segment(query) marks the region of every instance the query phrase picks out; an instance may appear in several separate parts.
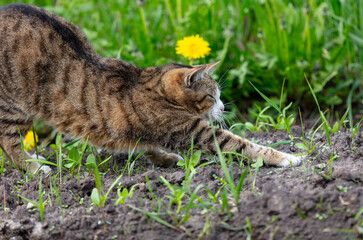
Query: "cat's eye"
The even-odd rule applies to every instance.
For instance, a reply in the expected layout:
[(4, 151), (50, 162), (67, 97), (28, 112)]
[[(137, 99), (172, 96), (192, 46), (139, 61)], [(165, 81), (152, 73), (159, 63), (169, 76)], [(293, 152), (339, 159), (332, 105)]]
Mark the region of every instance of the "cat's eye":
[(215, 97), (209, 94), (207, 95), (214, 100), (215, 103), (216, 101)]

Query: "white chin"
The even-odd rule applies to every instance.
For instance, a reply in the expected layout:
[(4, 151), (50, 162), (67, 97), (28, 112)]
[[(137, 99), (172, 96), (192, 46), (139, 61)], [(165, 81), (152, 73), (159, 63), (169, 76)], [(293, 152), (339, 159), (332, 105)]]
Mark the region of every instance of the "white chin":
[(208, 121), (210, 121), (210, 119), (214, 122), (218, 121), (222, 119), (222, 116), (219, 116), (215, 114), (209, 113), (205, 114), (204, 114), (203, 118)]

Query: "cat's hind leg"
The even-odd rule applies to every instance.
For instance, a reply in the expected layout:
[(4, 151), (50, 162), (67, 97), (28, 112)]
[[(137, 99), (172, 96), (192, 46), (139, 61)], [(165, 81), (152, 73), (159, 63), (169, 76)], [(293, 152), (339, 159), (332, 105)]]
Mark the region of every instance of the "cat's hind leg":
[(27, 132), (31, 127), (32, 123), (32, 119), (29, 119), (27, 115), (19, 109), (15, 107), (9, 107), (9, 104), (2, 101), (0, 101), (0, 146), (8, 159), (14, 162), (15, 166), (20, 170), (25, 170), (27, 169), (34, 173), (41, 169), (46, 173), (50, 171), (50, 168), (46, 166), (43, 166), (39, 169), (40, 164), (36, 162), (29, 163), (31, 164), (26, 164), (25, 159), (41, 159), (41, 157), (39, 156), (30, 155), (27, 151), (23, 151), (21, 147), (21, 141), (20, 134), (24, 137)]
[(32, 122), (29, 122), (25, 120), (0, 117), (0, 145), (3, 151), (9, 160), (12, 160), (18, 169), (22, 170), (26, 170), (26, 165), (24, 160), (26, 156), (24, 151), (22, 151), (21, 146), (21, 140), (19, 132), (23, 136), (31, 126)]

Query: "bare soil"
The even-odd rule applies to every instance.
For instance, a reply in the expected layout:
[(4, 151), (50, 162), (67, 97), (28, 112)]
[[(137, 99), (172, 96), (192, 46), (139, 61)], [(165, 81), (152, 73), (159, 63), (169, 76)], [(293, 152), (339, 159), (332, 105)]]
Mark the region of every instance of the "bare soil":
[[(39, 210), (27, 209), (27, 203), (17, 197), (18, 193), (37, 202), (38, 197), (39, 175), (30, 181), (22, 181), (23, 175), (15, 170), (0, 176), (0, 239), (11, 239), (15, 240), (28, 239), (174, 239), (244, 239), (250, 236), (254, 239), (362, 239), (362, 234), (359, 235), (358, 223), (363, 217), (356, 214), (363, 206), (363, 132), (359, 133), (355, 140), (355, 149), (352, 144), (351, 133), (344, 131), (333, 136), (330, 147), (323, 132), (319, 134), (315, 152), (307, 157), (301, 166), (294, 168), (276, 168), (265, 166), (261, 167), (257, 175), (254, 190), (252, 186), (254, 172), (246, 178), (238, 206), (229, 200), (229, 214), (218, 201), (212, 204), (216, 211), (202, 211), (204, 208), (193, 208), (190, 213), (192, 217), (178, 227), (174, 224), (173, 215), (166, 212), (168, 200), (165, 196), (171, 194), (169, 189), (160, 180), (161, 175), (173, 185), (181, 186), (185, 177), (185, 170), (179, 167), (169, 169), (153, 167), (149, 161), (142, 158), (137, 160), (134, 173), (130, 176), (126, 174), (121, 178), (122, 187), (130, 189), (133, 185), (139, 183), (132, 198), (128, 198), (125, 204), (114, 205), (117, 195), (116, 188), (110, 193), (105, 207), (99, 208), (93, 205), (90, 196), (95, 184), (94, 177), (85, 172), (78, 181), (77, 177), (66, 177), (59, 190), (62, 202), (57, 204), (54, 198), (45, 205), (44, 222), (40, 222)], [(224, 174), (220, 166), (214, 163), (198, 169), (191, 184), (192, 190), (202, 184), (215, 193), (220, 189), (221, 183), (217, 176), (223, 178)], [(249, 133), (247, 137), (265, 145), (289, 139), (288, 133), (280, 131)], [(173, 228), (167, 226), (130, 207), (130, 205), (150, 212), (154, 210), (156, 198), (163, 198), (160, 210), (166, 214), (158, 216), (175, 227)], [(103, 178), (104, 190), (108, 188), (118, 176), (110, 170)], [(298, 153), (298, 149), (290, 144), (276, 146), (276, 148), (285, 152)], [(120, 154), (116, 156), (121, 169), (125, 164), (128, 155)], [(233, 174), (237, 180), (243, 171), (238, 168), (238, 164), (233, 162)], [(331, 176), (327, 162), (331, 156), (335, 156)], [(301, 127), (293, 127), (293, 136), (301, 136)], [(45, 180), (42, 185), (47, 197), (49, 192), (49, 183)], [(203, 189), (198, 192), (198, 196), (209, 199), (207, 192)], [(147, 176), (155, 198), (150, 191), (145, 176)], [(4, 198), (8, 209), (4, 212)], [(250, 221), (250, 228), (246, 222)]]

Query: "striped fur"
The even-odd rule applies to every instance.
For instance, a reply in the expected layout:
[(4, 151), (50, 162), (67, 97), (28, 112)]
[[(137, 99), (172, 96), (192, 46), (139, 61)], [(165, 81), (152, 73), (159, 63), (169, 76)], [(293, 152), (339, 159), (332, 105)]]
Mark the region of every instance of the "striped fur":
[[(15, 4), (0, 8), (0, 145), (8, 157), (14, 158), (19, 167), (24, 167), (20, 144), (19, 131), (23, 135), (28, 131), (34, 119), (42, 119), (62, 132), (75, 136), (88, 136), (93, 144), (104, 148), (118, 150), (127, 149), (140, 139), (139, 148), (148, 150), (151, 161), (166, 166), (171, 165), (178, 159), (178, 155), (159, 150), (176, 151), (190, 148), (192, 137), (195, 145), (207, 153), (217, 154), (212, 131), (208, 119), (214, 107), (224, 109), (220, 105), (218, 84), (207, 73), (217, 64), (212, 64), (194, 67), (176, 64), (171, 64), (155, 67), (141, 68), (117, 59), (103, 58), (97, 54), (82, 32), (73, 24), (56, 15), (37, 7), (23, 4)], [(215, 129), (217, 140), (222, 151), (232, 151), (243, 152), (255, 161), (261, 155), (266, 163), (282, 166), (287, 165), (291, 160), (293, 165), (299, 164), (300, 160), (296, 157), (254, 144), (225, 130)]]

